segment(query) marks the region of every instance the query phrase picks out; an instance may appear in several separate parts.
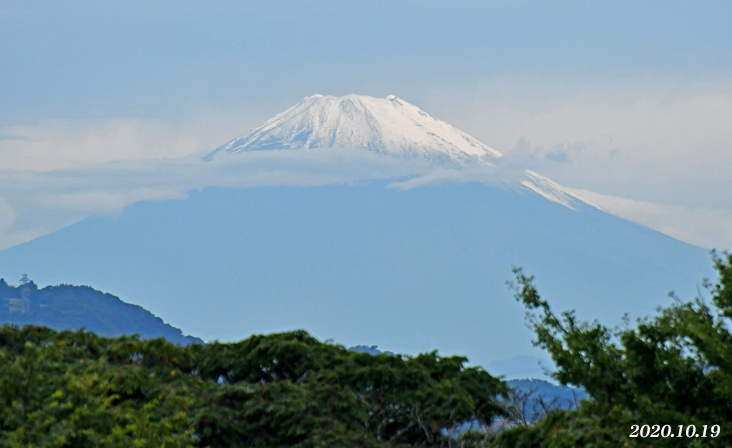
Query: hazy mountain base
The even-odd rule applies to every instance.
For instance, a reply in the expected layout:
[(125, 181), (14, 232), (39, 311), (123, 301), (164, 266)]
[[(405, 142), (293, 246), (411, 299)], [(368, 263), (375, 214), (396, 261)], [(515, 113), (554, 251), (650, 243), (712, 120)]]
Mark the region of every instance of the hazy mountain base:
[(486, 364), (486, 369), (495, 375), (499, 375), (510, 380), (516, 380), (528, 378), (534, 378), (552, 382), (551, 374), (556, 368), (551, 360), (544, 357), (540, 357), (523, 355), (521, 356), (516, 356), (506, 359), (492, 361)]
[(463, 354), (478, 365), (512, 356), (534, 353), (519, 305), (512, 299), (504, 281), (511, 279), (510, 265), (524, 266), (541, 280), (548, 297), (556, 297), (560, 307), (577, 309), (580, 314), (617, 322), (622, 314), (646, 315), (670, 300), (666, 293), (673, 288), (683, 298), (695, 293), (697, 280), (714, 275), (706, 251), (609, 215), (589, 206), (571, 210), (533, 193), (499, 189), (480, 184), (444, 184), (398, 191), (377, 183), (371, 185), (229, 189), (209, 189), (192, 193), (187, 200), (137, 203), (127, 208), (119, 218), (95, 217), (0, 253), (0, 272), (15, 276), (27, 272), (43, 284), (88, 284), (123, 296), (178, 323), (185, 331), (205, 339), (238, 340), (250, 334), (305, 328), (324, 339), (331, 338), (352, 346), (364, 341), (402, 353), (420, 353), (439, 347), (442, 353)]
[(139, 335), (143, 339), (148, 339), (162, 337), (174, 343), (184, 345), (204, 342), (199, 338), (183, 335), (180, 329), (173, 327), (140, 306), (124, 302), (114, 295), (96, 290), (90, 287), (66, 285), (48, 286), (39, 290), (33, 281), (27, 285), (30, 302), (28, 312), (22, 314), (18, 311), (10, 312), (8, 301), (2, 299), (21, 297), (20, 287), (9, 286), (4, 279), (0, 279), (0, 325), (9, 324), (18, 326), (29, 325), (45, 326), (55, 330), (70, 330), (85, 329), (103, 336)]

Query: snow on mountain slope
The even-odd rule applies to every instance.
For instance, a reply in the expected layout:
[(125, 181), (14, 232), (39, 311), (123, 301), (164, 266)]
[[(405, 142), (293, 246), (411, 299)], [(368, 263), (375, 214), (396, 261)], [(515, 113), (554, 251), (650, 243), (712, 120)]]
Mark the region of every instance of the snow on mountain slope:
[(204, 160), (211, 160), (220, 153), (234, 154), (246, 151), (279, 149), (352, 148), (363, 149), (382, 154), (410, 158), (422, 157), (439, 164), (490, 163), (501, 157), (500, 153), (447, 123), (435, 118), (413, 105), (392, 95), (385, 98), (351, 95), (340, 97), (314, 95), (305, 98), (295, 106), (272, 118), (253, 130), (234, 139), (205, 156)]
[(575, 211), (580, 203), (585, 203), (599, 209), (600, 208), (581, 199), (560, 185), (530, 170), (525, 170), (525, 179), (521, 183), (522, 186), (536, 193), (553, 202), (560, 204)]
[[(392, 95), (385, 98), (377, 98), (352, 94), (341, 97), (316, 95), (305, 98), (298, 104), (270, 119), (253, 130), (234, 139), (206, 155), (203, 160), (210, 161), (224, 154), (234, 154), (262, 150), (329, 148), (362, 149), (380, 154), (404, 158), (423, 158), (436, 165), (458, 168), (468, 165), (491, 167), (498, 164), (502, 154), (449, 124), (433, 117), (412, 104)], [(532, 171), (527, 170), (515, 185), (518, 189), (527, 190), (574, 210), (584, 201), (571, 193), (563, 187)]]

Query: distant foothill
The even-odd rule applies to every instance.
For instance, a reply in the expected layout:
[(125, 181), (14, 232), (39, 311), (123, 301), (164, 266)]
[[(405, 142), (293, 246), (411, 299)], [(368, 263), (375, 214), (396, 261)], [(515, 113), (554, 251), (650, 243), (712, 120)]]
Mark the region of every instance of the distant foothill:
[(183, 334), (181, 330), (170, 325), (140, 306), (128, 303), (113, 295), (96, 290), (88, 286), (76, 286), (64, 284), (40, 288), (24, 274), (19, 286), (15, 287), (8, 284), (5, 279), (0, 279), (0, 298), (4, 299), (0, 305), (0, 324), (20, 326), (29, 325), (45, 326), (59, 331), (83, 329), (108, 337), (137, 334), (143, 339), (149, 339), (162, 337), (174, 343), (184, 345), (195, 343), (204, 343), (201, 339)]

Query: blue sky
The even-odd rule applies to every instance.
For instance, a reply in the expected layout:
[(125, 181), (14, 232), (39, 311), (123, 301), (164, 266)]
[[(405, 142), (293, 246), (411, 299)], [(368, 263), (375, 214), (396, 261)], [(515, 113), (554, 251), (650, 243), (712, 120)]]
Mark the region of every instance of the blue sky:
[[(1, 1), (0, 12), (0, 180), (22, 186), (34, 173), (83, 168), (109, 161), (180, 157), (212, 149), (313, 93), (385, 96), (393, 93), (474, 136), (515, 161), (581, 193), (609, 211), (702, 247), (732, 248), (732, 174), (732, 31), (730, 2), (644, 1), (512, 1), (227, 2), (163, 1)], [(23, 197), (0, 191), (0, 234), (2, 248), (97, 213), (109, 213), (141, 197), (134, 193), (108, 207), (69, 192), (67, 209), (48, 208), (49, 199), (28, 202), (28, 187)], [(31, 180), (41, 199), (45, 173)], [(160, 198), (178, 195), (158, 190), (145, 197)], [(18, 230), (19, 221), (35, 224)], [(21, 232), (10, 239), (8, 229)]]
[(444, 96), (460, 91), (467, 93), (490, 78), (536, 77), (556, 89), (575, 90), (579, 85), (598, 82), (625, 83), (650, 77), (672, 78), (682, 85), (727, 80), (732, 66), (732, 33), (729, 26), (732, 6), (727, 2), (652, 1), (644, 2), (548, 2), (532, 1), (498, 2), (377, 1), (369, 2), (192, 2), (5, 1), (0, 4), (0, 44), (3, 106), (0, 112), (3, 124), (27, 123), (44, 118), (141, 116), (171, 118), (197, 113), (198, 109), (257, 108), (264, 117), (315, 91), (339, 95), (353, 92), (383, 96), (395, 92), (416, 102), (450, 102), (450, 98), (434, 98), (437, 90), (445, 89)]

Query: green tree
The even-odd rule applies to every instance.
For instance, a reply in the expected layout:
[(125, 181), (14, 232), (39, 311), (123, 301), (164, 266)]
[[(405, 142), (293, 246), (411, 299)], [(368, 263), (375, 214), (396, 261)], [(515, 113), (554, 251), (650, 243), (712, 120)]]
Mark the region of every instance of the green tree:
[[(282, 446), (294, 447), (347, 446), (378, 447), (401, 446), (446, 446), (456, 441), (454, 429), (469, 421), (487, 427), (504, 411), (499, 396), (506, 392), (506, 385), (479, 368), (465, 366), (465, 357), (440, 357), (434, 352), (414, 357), (360, 354), (333, 344), (321, 343), (303, 331), (253, 337), (237, 343), (178, 346), (162, 339), (142, 340), (136, 337), (105, 338), (83, 331), (58, 332), (42, 327), (5, 327), (0, 330), (0, 446), (15, 447), (259, 447)], [(480, 443), (489, 441), (484, 433)]]
[[(713, 253), (713, 260), (719, 276), (716, 283), (703, 282), (711, 296), (711, 303), (706, 303), (701, 296), (685, 304), (674, 296), (676, 303), (666, 308), (659, 308), (658, 315), (638, 321), (636, 328), (611, 329), (597, 322), (579, 321), (572, 310), (555, 315), (546, 299), (542, 299), (533, 283), (533, 278), (516, 269), (515, 297), (527, 307), (527, 318), (536, 335), (535, 344), (548, 351), (557, 366), (554, 376), (561, 384), (582, 386), (591, 397), (575, 411), (556, 413), (533, 427), (523, 427), (507, 431), (496, 440), (495, 446), (542, 447), (586, 446), (591, 447), (641, 446), (678, 447), (696, 446), (719, 447), (732, 445), (732, 337), (730, 322), (732, 315), (732, 255)], [(690, 439), (683, 437), (631, 438), (631, 425), (670, 425), (676, 435), (680, 426), (695, 425), (698, 433), (707, 425), (707, 437)], [(712, 425), (720, 425), (721, 433), (716, 439), (709, 437)]]
[[(435, 352), (414, 357), (363, 354), (351, 352), (340, 346), (320, 343), (303, 331), (256, 337), (234, 344), (213, 344), (201, 349), (199, 372), (203, 378), (230, 386), (209, 397), (205, 407), (210, 413), (201, 422), (199, 433), (204, 444), (215, 446), (246, 446), (334, 446), (415, 445), (438, 446), (450, 440), (450, 431), (467, 422), (475, 420), (486, 427), (504, 411), (498, 396), (507, 391), (504, 384), (481, 369), (465, 366), (465, 357), (439, 357)], [(279, 404), (275, 412), (270, 408), (273, 400)]]

